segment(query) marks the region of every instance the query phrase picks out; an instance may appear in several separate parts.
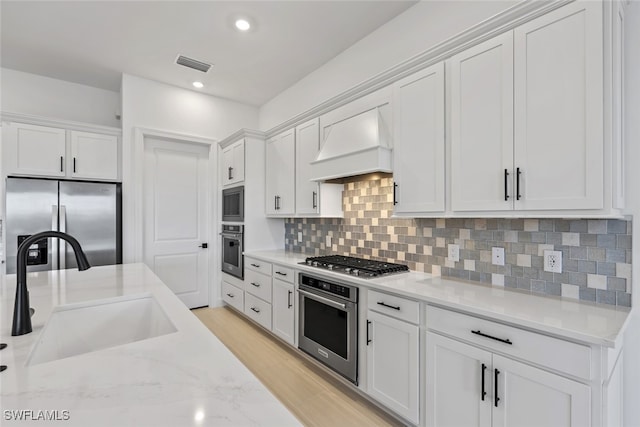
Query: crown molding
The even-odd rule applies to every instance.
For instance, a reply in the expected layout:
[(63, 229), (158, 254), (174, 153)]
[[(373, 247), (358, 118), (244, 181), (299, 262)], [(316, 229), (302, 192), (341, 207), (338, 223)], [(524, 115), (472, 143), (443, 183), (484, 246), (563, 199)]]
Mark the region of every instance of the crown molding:
[(122, 135), (122, 130), (118, 128), (73, 121), (20, 113), (2, 111), (0, 114), (0, 118), (2, 122), (14, 122), (45, 126), (69, 129), (86, 132), (90, 132), (120, 136)]
[(261, 131), (244, 128), (242, 128), (219, 142), (219, 147), (224, 148), (242, 138), (251, 137), (261, 139), (266, 139), (266, 135), (265, 132)]
[(468, 48), (514, 28), (524, 23), (565, 5), (571, 3), (576, 0), (557, 0), (551, 1), (525, 0), (485, 20), (417, 55), (406, 60), (397, 65), (382, 72), (338, 95), (266, 131), (267, 138), (298, 125), (306, 121), (319, 116), (393, 83), (405, 77), (450, 57)]

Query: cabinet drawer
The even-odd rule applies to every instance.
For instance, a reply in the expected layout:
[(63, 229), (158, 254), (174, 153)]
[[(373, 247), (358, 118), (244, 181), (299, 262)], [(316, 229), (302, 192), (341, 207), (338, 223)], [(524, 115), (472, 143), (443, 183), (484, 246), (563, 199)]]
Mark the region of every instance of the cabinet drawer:
[(286, 282), (294, 283), (294, 269), (289, 268), (278, 265), (273, 265), (273, 277)]
[(495, 322), (431, 306), (427, 306), (426, 321), (428, 329), (486, 347), (493, 351), (499, 352), (578, 377), (591, 380), (591, 371), (590, 348), (586, 346)]
[(250, 293), (270, 303), (272, 299), (272, 277), (252, 271), (245, 271), (245, 291)]
[(409, 322), (416, 324), (419, 324), (419, 315), (420, 311), (419, 302), (410, 300), (404, 298), (383, 293), (371, 290), (368, 290), (368, 309), (382, 313)]
[(271, 316), (271, 304), (268, 303), (248, 293), (245, 296), (244, 313), (250, 318), (258, 323), (266, 329), (271, 330), (272, 321)]
[(272, 265), (271, 263), (258, 260), (249, 257), (245, 257), (245, 260), (244, 264), (246, 269), (256, 271), (269, 276), (272, 274)]
[(244, 309), (244, 291), (243, 291), (235, 286), (223, 281), (222, 284), (222, 298), (224, 302), (238, 310), (242, 312)]

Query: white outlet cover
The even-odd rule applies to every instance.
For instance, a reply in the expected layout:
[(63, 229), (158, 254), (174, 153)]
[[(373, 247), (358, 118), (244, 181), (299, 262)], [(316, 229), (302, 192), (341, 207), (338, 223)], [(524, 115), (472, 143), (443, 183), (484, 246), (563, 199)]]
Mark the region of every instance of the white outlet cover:
[(505, 264), (505, 257), (504, 248), (500, 247), (492, 247), (492, 264), (495, 265), (504, 266)]
[(302, 242), (303, 238), (303, 234), (302, 232), (298, 232), (298, 237), (297, 241), (300, 242)]
[(558, 273), (562, 273), (562, 252), (558, 251), (544, 250), (544, 271), (549, 272)]
[(459, 260), (459, 245), (455, 244), (449, 244), (448, 247), (448, 259), (451, 261), (458, 262)]

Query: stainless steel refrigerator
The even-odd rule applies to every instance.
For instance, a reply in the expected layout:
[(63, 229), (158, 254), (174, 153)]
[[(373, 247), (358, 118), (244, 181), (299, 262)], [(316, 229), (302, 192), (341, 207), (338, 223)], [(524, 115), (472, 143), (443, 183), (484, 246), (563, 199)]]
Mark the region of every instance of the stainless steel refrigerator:
[[(92, 266), (117, 264), (122, 262), (121, 221), (121, 195), (120, 184), (23, 178), (8, 177), (6, 183), (6, 274), (16, 273), (16, 254), (19, 243), (30, 235), (47, 230), (54, 230), (68, 233), (78, 240)], [(70, 246), (58, 239), (45, 239), (31, 246), (27, 256), (27, 271), (41, 271), (73, 268), (77, 268), (75, 256)]]

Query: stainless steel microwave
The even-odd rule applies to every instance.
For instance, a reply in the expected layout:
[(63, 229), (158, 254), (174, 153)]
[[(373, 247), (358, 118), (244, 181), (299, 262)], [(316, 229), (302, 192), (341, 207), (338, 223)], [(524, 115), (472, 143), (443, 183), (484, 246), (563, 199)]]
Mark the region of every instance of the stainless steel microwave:
[(239, 186), (237, 187), (230, 188), (222, 190), (222, 221), (233, 222), (244, 222), (244, 186)]

